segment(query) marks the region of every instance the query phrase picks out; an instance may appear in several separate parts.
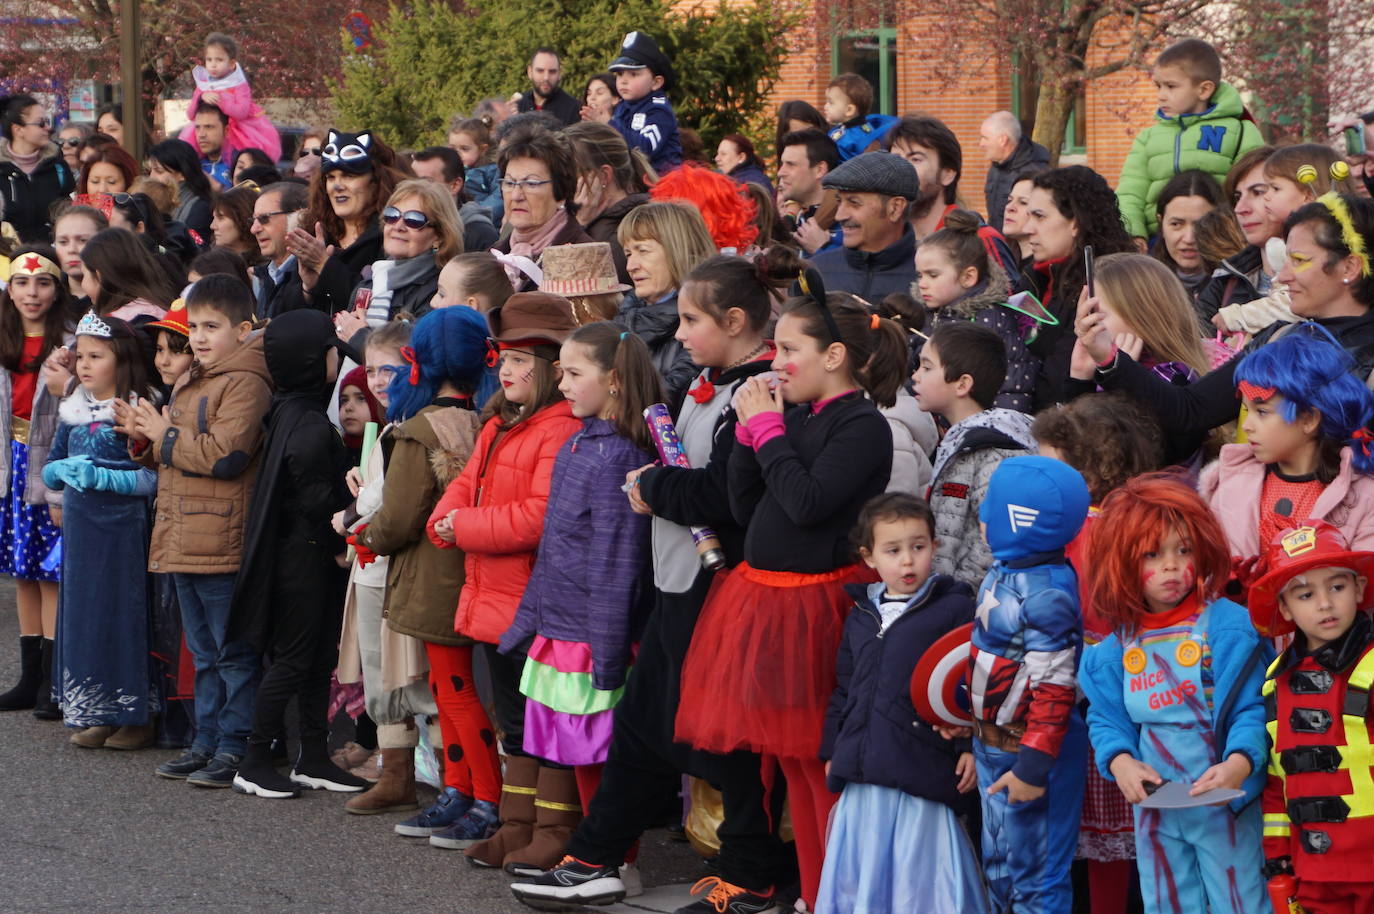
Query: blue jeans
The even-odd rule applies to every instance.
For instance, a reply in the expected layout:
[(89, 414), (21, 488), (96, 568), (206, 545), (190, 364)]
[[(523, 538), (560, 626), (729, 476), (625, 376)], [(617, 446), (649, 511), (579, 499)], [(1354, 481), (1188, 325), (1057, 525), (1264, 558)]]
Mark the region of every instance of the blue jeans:
[(193, 656), (195, 669), (194, 697), (196, 730), (192, 750), (209, 754), (224, 753), (243, 755), (246, 751), (258, 683), (261, 677), (261, 661), (251, 646), (242, 642), (225, 643), (236, 574), (197, 574), (175, 573), (173, 577), (178, 597), (187, 647)]

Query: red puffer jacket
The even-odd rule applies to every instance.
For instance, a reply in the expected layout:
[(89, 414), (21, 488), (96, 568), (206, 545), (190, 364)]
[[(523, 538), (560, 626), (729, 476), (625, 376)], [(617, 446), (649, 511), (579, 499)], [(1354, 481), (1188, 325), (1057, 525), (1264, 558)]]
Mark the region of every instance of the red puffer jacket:
[[(441, 497), (426, 526), (430, 539), (442, 548), (461, 548), (465, 554), (465, 582), (459, 598), (454, 630), (475, 640), (496, 644), (512, 622), (532, 571), (544, 522), (554, 464), (560, 448), (582, 425), (564, 400), (547, 407), (503, 433), (496, 418), (485, 422), (470, 460)], [(435, 523), (457, 508), (454, 543), (445, 543), (433, 532)]]

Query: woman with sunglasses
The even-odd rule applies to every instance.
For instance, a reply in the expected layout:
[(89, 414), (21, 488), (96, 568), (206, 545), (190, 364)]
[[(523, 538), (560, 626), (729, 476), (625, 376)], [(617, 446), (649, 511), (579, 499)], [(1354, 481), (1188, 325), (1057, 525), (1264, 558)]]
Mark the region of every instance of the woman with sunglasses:
[(62, 153), (64, 161), (74, 174), (81, 170), (80, 150), (83, 143), (86, 139), (93, 135), (93, 130), (88, 124), (76, 122), (68, 122), (58, 132), (55, 141)]
[(51, 238), (49, 210), (54, 201), (71, 193), (75, 187), (75, 175), (64, 159), (58, 146), (50, 140), (51, 122), (42, 105), (32, 95), (18, 94), (3, 100), (0, 104), (0, 200), (3, 205), (4, 220), (12, 225), (23, 242), (49, 242)]
[(351, 339), (356, 348), (363, 342), (352, 337), (365, 326), (379, 327), (404, 311), (418, 318), (429, 312), (442, 266), (463, 251), (463, 229), (453, 198), (445, 186), (428, 180), (410, 179), (398, 184), (381, 213), (384, 259), (373, 263), (370, 275), (362, 280), (354, 291), (352, 307), (336, 316), (336, 325), (343, 339)]
[(370, 132), (352, 134), (331, 130), (323, 147), (319, 172), (311, 179), (309, 201), (298, 226), (287, 235), (287, 252), (296, 256), (307, 304), (332, 315), (347, 308), (367, 266), (383, 257), (380, 212), (403, 177), (393, 150)]
[[(506, 218), (514, 230), (494, 249), (504, 254), (513, 254), (537, 262), (544, 249), (550, 246), (587, 243), (594, 240), (570, 214), (568, 206), (575, 198), (578, 188), (577, 160), (572, 143), (563, 135), (541, 130), (513, 138), (501, 152), (498, 161), (501, 173), (500, 183)], [(507, 265), (507, 271), (517, 292), (536, 290), (537, 283), (512, 265)]]
[(139, 167), (134, 158), (120, 146), (112, 144), (101, 147), (88, 157), (82, 166), (77, 183), (77, 193), (85, 195), (96, 194), (116, 194), (129, 192), (134, 181), (139, 175)]

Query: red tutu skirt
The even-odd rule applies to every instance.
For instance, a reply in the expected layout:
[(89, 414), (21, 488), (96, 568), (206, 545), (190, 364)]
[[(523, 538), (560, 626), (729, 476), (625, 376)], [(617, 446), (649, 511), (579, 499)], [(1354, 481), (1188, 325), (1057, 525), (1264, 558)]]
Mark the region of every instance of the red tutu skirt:
[(857, 564), (819, 575), (763, 571), (742, 563), (727, 575), (717, 578), (698, 620), (681, 676), (681, 697), (675, 725), (677, 739), (703, 750), (724, 754), (741, 748), (782, 757), (814, 758), (819, 749), (825, 711), (836, 682), (836, 659), (845, 617), (855, 601), (844, 592), (844, 585), (877, 580), (870, 569)]

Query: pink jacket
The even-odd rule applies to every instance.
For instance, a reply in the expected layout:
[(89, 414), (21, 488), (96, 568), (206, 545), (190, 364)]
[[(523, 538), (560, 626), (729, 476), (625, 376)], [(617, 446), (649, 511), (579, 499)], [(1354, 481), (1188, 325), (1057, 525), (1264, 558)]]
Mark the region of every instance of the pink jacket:
[[(1204, 468), (1199, 480), (1199, 492), (1212, 508), (1226, 533), (1232, 557), (1247, 558), (1260, 554), (1259, 531), (1259, 508), (1266, 466), (1256, 459), (1247, 444), (1230, 444), (1222, 447), (1219, 458)], [(1325, 520), (1341, 530), (1352, 550), (1374, 550), (1374, 477), (1356, 473), (1351, 466), (1351, 449), (1345, 446), (1342, 450), (1339, 475), (1323, 490), (1312, 512), (1313, 518)], [(1309, 518), (1294, 518), (1300, 522)]]

